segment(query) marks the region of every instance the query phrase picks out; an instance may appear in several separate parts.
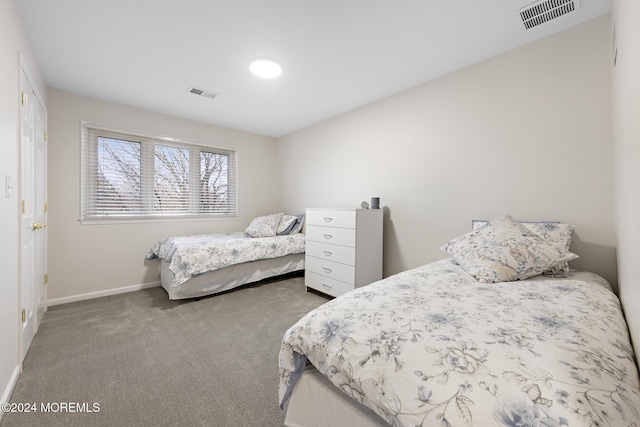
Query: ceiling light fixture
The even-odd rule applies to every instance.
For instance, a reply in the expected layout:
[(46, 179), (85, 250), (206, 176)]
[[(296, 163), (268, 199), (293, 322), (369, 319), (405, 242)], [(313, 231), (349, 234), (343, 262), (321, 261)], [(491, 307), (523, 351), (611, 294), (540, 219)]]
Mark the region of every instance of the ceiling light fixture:
[(277, 77), (281, 74), (282, 70), (279, 64), (269, 60), (260, 59), (253, 61), (250, 65), (250, 69), (253, 74), (260, 77), (265, 78), (273, 78)]

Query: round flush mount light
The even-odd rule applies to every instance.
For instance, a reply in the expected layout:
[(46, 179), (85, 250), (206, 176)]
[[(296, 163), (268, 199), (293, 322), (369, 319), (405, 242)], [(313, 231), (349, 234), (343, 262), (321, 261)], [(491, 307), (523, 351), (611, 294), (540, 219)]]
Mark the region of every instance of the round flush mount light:
[(269, 60), (262, 59), (253, 61), (250, 65), (250, 69), (253, 74), (260, 77), (265, 78), (273, 78), (277, 77), (281, 74), (282, 70), (279, 64)]

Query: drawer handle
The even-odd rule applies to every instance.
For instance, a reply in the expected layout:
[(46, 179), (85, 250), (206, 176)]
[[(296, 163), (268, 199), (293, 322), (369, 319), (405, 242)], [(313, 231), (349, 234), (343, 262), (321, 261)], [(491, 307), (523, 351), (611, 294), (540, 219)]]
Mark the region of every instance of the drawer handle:
[(323, 218), (325, 222), (332, 222), (334, 218), (332, 217), (325, 217)]
[(330, 234), (324, 234), (323, 237), (324, 235), (325, 239), (329, 240), (330, 239), (334, 236)]
[(322, 283), (323, 287), (328, 290), (332, 289), (332, 286), (324, 284), (325, 283)]
[(332, 271), (332, 269), (324, 267), (322, 267), (326, 274), (327, 273), (331, 273)]
[(332, 256), (332, 252), (330, 251), (323, 251), (323, 254), (328, 257)]

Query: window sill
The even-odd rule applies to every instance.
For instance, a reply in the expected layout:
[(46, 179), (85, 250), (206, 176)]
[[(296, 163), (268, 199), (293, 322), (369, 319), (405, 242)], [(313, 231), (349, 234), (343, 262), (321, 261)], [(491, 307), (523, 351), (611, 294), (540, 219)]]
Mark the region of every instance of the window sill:
[(201, 221), (237, 220), (240, 217), (237, 214), (233, 215), (199, 215), (177, 216), (159, 216), (137, 217), (106, 217), (77, 219), (83, 225), (108, 225), (129, 224), (152, 223), (188, 222)]

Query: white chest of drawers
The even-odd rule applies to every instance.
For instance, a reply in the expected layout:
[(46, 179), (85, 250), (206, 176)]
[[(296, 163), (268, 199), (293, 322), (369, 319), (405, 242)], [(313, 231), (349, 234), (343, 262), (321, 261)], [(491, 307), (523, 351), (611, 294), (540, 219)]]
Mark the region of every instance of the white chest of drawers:
[(383, 211), (378, 209), (306, 209), (306, 231), (305, 284), (307, 288), (312, 288), (333, 296), (339, 296), (356, 288), (367, 285), (382, 278), (383, 244)]

